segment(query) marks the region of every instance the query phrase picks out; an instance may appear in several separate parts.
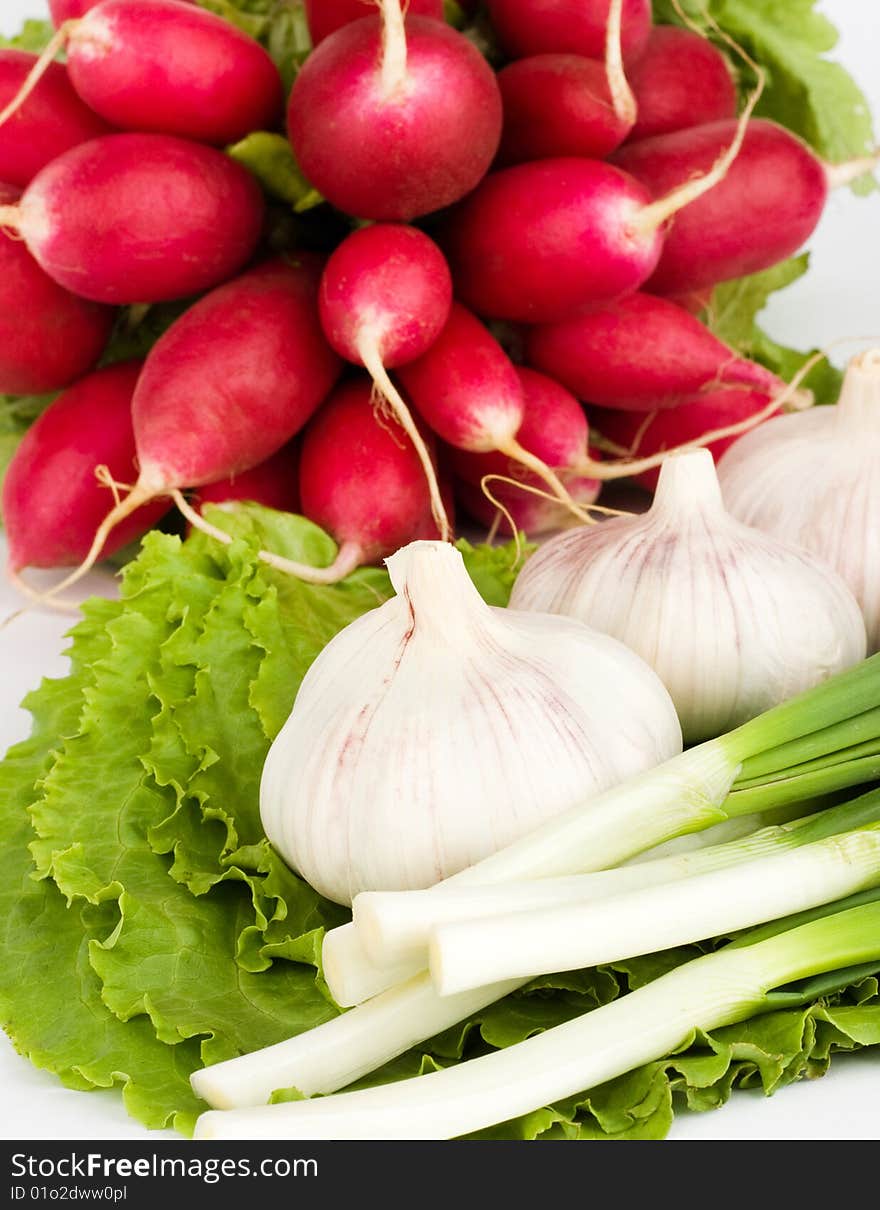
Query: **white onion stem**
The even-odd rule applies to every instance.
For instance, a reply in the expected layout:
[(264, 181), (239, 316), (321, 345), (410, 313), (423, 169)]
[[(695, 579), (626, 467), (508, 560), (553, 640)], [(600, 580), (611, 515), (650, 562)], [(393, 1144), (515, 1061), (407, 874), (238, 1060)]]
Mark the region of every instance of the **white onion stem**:
[(797, 850), (670, 883), (578, 905), (563, 901), (558, 907), (443, 925), (434, 930), (430, 945), (430, 971), (440, 995), (458, 994), (486, 982), (606, 964), (734, 932), (828, 903), (880, 884), (880, 831), (864, 830), (837, 836)]
[(425, 963), (431, 931), (448, 924), (570, 906), (575, 907), (749, 863), (817, 842), (842, 832), (864, 827), (880, 819), (880, 795), (872, 793), (809, 817), (753, 830), (748, 835), (708, 847), (587, 874), (474, 887), (449, 887), (441, 897), (428, 891), (396, 892), (363, 892), (353, 902), (355, 930), (345, 936), (360, 939), (373, 966), (419, 960)]
[(331, 1092), (348, 1085), (425, 1040), (453, 1026), (521, 986), (524, 980), (510, 981), (457, 996), (439, 998), (434, 989), (426, 972), (351, 1011), (281, 1043), (195, 1072), (190, 1080), (195, 1093), (215, 1108), (265, 1105), (274, 1091), (294, 1087), (305, 1096)]
[(872, 903), (805, 924), (742, 948), (733, 947), (694, 960), (618, 1000), (515, 1045), (428, 1075), (326, 1098), (202, 1115), (195, 1130), (196, 1139), (384, 1139), (439, 1139), (457, 1137), (506, 1121), (586, 1090), (687, 1045), (696, 1029), (707, 1031), (748, 1018), (769, 1005), (766, 998), (771, 989), (808, 976), (880, 958), (880, 905)]

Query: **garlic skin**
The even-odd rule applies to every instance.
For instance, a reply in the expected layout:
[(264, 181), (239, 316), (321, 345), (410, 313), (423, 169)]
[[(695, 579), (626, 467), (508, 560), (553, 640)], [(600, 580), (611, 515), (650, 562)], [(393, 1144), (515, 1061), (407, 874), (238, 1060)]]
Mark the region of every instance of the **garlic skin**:
[(653, 505), (645, 515), (616, 518), (558, 535), (532, 556), (514, 587), (511, 607), (564, 613), (622, 641), (655, 668), (677, 707), (686, 743), (714, 737), (864, 658), (866, 647), (865, 629), (856, 600), (838, 575), (809, 553), (740, 523), (725, 512), (711, 454), (704, 449), (668, 457), (663, 466)]
[(725, 503), (732, 515), (760, 530), (795, 543), (821, 557), (844, 579), (860, 604), (867, 629), (869, 654), (880, 650), (880, 350), (872, 350), (853, 359), (847, 370), (838, 404), (774, 418), (737, 441), (719, 462), (718, 472)]
[(267, 836), (285, 860), (324, 896), (346, 905), (363, 890), (422, 889), (469, 866), (600, 790), (653, 767), (681, 750), (681, 732), (672, 702), (656, 675), (632, 651), (574, 620), (489, 607), (478, 594), (457, 551), (446, 543), (419, 541), (404, 548), (386, 561), (397, 596), (350, 625), (329, 643), (304, 678), (290, 717), (269, 751), (261, 786), (261, 814)]

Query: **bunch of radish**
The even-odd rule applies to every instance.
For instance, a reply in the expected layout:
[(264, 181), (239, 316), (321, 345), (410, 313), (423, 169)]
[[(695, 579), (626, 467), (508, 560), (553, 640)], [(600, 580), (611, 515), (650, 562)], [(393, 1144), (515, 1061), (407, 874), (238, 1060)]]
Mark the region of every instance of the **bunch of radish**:
[[(286, 99), (279, 70), (259, 42), (192, 0), (51, 0), (57, 34), (42, 57), (0, 50), (0, 393), (60, 393), (26, 437), (5, 480), (3, 508), (15, 578), (28, 566), (75, 568), (53, 593), (76, 581), (96, 560), (143, 531), (175, 502), (191, 523), (229, 540), (199, 512), (201, 504), (247, 499), (302, 512), (332, 532), (340, 551), (330, 568), (308, 568), (263, 552), (267, 563), (328, 583), (420, 536), (452, 536), (454, 500), (475, 522), (537, 533), (588, 520), (603, 481), (637, 473), (647, 485), (668, 448), (707, 442), (716, 454), (785, 398), (785, 383), (717, 340), (691, 309), (715, 284), (774, 265), (810, 237), (832, 188), (865, 166), (826, 166), (787, 129), (751, 115), (756, 93), (741, 115), (728, 59), (711, 43), (688, 29), (652, 26), (650, 0), (488, 0), (488, 14), (504, 57), (497, 71), (468, 37), (444, 22), (441, 0), (306, 0), (313, 46)], [(325, 200), (296, 226), (303, 245), (278, 249), (257, 179), (224, 149), (253, 132), (285, 130), (299, 171)], [(141, 363), (102, 369), (118, 309), (172, 301), (189, 304)], [(329, 211), (345, 236), (328, 247), (317, 226)]]

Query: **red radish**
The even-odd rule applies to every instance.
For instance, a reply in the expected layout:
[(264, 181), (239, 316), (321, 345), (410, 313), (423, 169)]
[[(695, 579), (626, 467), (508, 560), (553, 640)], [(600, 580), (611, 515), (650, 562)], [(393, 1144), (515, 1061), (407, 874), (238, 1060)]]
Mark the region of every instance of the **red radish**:
[(336, 582), (360, 565), (378, 562), (425, 531), (431, 524), (431, 503), (419, 456), (401, 431), (375, 414), (369, 380), (355, 380), (341, 385), (315, 415), (303, 435), (300, 468), (300, 488), (303, 513), (334, 536), (339, 544), (339, 552), (331, 568), (317, 569), (287, 564), (286, 568), (317, 582)]
[[(316, 46), (335, 31), (352, 22), (375, 14), (378, 0), (305, 0), (305, 8), (309, 30), (313, 45)], [(405, 15), (430, 17), (439, 20), (443, 20), (443, 0), (409, 0)]]
[(670, 301), (638, 292), (605, 307), (553, 324), (531, 328), (526, 334), (525, 359), (531, 365), (555, 378), (582, 399), (601, 406), (642, 412), (676, 405), (683, 397), (721, 385), (744, 385), (775, 393), (785, 385), (766, 368), (741, 356), (717, 339), (695, 316)]
[(732, 74), (724, 55), (706, 39), (688, 30), (670, 26), (658, 26), (652, 32), (645, 51), (628, 72), (629, 81), (637, 102), (638, 116), (630, 136), (632, 141), (725, 119), (734, 119), (737, 112), (737, 94)]
[[(92, 368), (104, 350), (114, 322), (113, 310), (71, 295), (45, 274), (21, 242), (0, 232), (0, 394), (40, 394), (62, 389)], [(0, 205), (15, 203), (19, 195), (17, 190), (0, 184)]]
[[(104, 466), (114, 481), (131, 481), (136, 475), (135, 443), (130, 405), (142, 362), (130, 362), (99, 370), (82, 379), (52, 403), (25, 434), (9, 466), (3, 486), (2, 509), (8, 540), (8, 573), (20, 586), (19, 573), (26, 567), (51, 568), (77, 565), (86, 556), (97, 528), (106, 513), (111, 493), (96, 479), (95, 467)], [(168, 501), (153, 500), (129, 516), (117, 529), (103, 551), (108, 556), (145, 532), (167, 511)]]
[[(705, 444), (716, 460), (750, 427), (749, 422), (768, 408), (772, 398), (767, 393), (743, 388), (722, 388), (687, 399), (674, 408), (655, 411), (647, 414), (598, 408), (590, 408), (590, 418), (598, 433), (629, 452), (634, 459), (651, 458), (690, 442)], [(651, 490), (655, 489), (660, 469), (653, 468), (635, 476), (637, 482)], [(705, 434), (743, 425), (739, 431), (713, 441), (704, 442)]]
[[(749, 124), (740, 153), (720, 184), (680, 212), (668, 233), (658, 267), (649, 281), (650, 290), (664, 294), (685, 292), (763, 270), (793, 254), (813, 232), (823, 212), (830, 184), (826, 167), (802, 141), (781, 126), (762, 118)], [(732, 119), (631, 143), (615, 153), (614, 162), (659, 197), (711, 166), (730, 141), (736, 124)]]
[(560, 156), (605, 157), (622, 143), (636, 120), (636, 103), (625, 74), (621, 51), (622, 0), (612, 0), (609, 12), (603, 62), (571, 54), (547, 54), (531, 56), (509, 65), (498, 74), (504, 112), (504, 125), (499, 159), (501, 163), (510, 164)]
[[(59, 28), (64, 22), (82, 17), (86, 13), (99, 4), (102, 0), (48, 0), (51, 17), (54, 25)], [(183, 3), (194, 4), (197, 0), (182, 0)], [(129, 0), (136, 4), (139, 0)]]
[(0, 206), (0, 225), (19, 231), (35, 259), (56, 282), (82, 297), (113, 304), (154, 302), (184, 297), (210, 288), (234, 275), (252, 255), (260, 236), (265, 203), (256, 182), (245, 169), (215, 149), (169, 136), (146, 134), (109, 135), (72, 149), (42, 170), (23, 194), (18, 207)]
[[(571, 53), (597, 59), (603, 58), (611, 0), (488, 0), (488, 7), (493, 26), (506, 52), (513, 58), (546, 53)], [(652, 13), (650, 0), (624, 0), (622, 18), (623, 55), (628, 62), (636, 60), (644, 50), (651, 32)]]
[(518, 165), (493, 174), (452, 211), (445, 224), (444, 245), (450, 259), (457, 292), (474, 310), (488, 317), (533, 323), (551, 323), (638, 289), (652, 275), (662, 253), (667, 223), (723, 182), (739, 154), (763, 86), (762, 74), (728, 142), (703, 172), (695, 172), (652, 201), (648, 189), (632, 175), (606, 163), (578, 158), (558, 158)]
[(69, 78), (82, 100), (108, 122), (121, 129), (175, 135), (222, 146), (236, 141), (254, 129), (271, 128), (279, 121), (284, 101), (280, 74), (266, 51), (253, 39), (219, 16), (179, 0), (104, 0), (67, 29), (67, 53)]
[(522, 383), (516, 369), (499, 344), (479, 320), (460, 304), (454, 302), (448, 323), (439, 337), (422, 357), (399, 368), (398, 375), (412, 403), (431, 430), (456, 449), (473, 453), (497, 452), (531, 471), (551, 488), (554, 494), (582, 517), (556, 473), (519, 442), (517, 436), (524, 419), (526, 403)]
[(497, 151), (501, 134), (501, 101), (495, 75), (477, 49), (459, 33), (438, 21), (415, 17), (404, 23), (400, 0), (379, 0), (382, 16), (355, 22), (337, 31), (310, 56), (296, 79), (289, 104), (289, 133), (297, 161), (311, 184), (334, 206), (362, 219), (405, 221), (452, 204), (475, 187), (487, 171)]
[[(581, 505), (590, 505), (597, 498), (601, 485), (597, 480), (565, 473), (589, 457), (589, 428), (584, 410), (575, 398), (551, 379), (527, 369), (516, 369), (524, 395), (524, 415), (516, 438), (524, 448), (565, 477), (565, 485), (572, 498)], [(487, 484), (488, 491), (508, 512), (517, 528), (534, 535), (560, 528), (572, 519), (570, 509), (559, 502), (523, 489), (516, 484), (542, 489), (542, 480), (522, 468), (521, 464), (499, 452), (473, 453), (449, 449), (448, 465), (458, 479), (458, 494), (471, 515), (488, 526), (494, 523), (498, 509), (481, 487), (484, 476), (498, 476), (518, 483), (503, 482), (498, 478)]]
[[(85, 105), (75, 92), (64, 66), (52, 62), (39, 82), (16, 113), (0, 129), (0, 180), (24, 188), (42, 168), (69, 149), (110, 131), (108, 125)], [(0, 50), (0, 110), (17, 96), (38, 60), (37, 56), (16, 50)]]
[(323, 329), (332, 347), (347, 360), (365, 367), (420, 456), (430, 489), (435, 520), (444, 541), (448, 536), (448, 527), (432, 458), (405, 403), (386, 371), (416, 359), (428, 350), (448, 322), (452, 301), (452, 284), (448, 266), (438, 247), (416, 228), (397, 225), (376, 225), (360, 229), (344, 240), (328, 261), (321, 284), (320, 312)]
[(284, 512), (296, 513), (299, 509), (298, 467), (299, 461), (299, 442), (293, 439), (263, 462), (234, 476), (201, 486), (194, 501), (200, 509), (206, 504), (222, 504), (237, 501), (255, 502), (265, 507)]
[(88, 555), (76, 572), (53, 590), (53, 596), (83, 576), (99, 556), (108, 535), (132, 510), (148, 500), (171, 495), (191, 524), (205, 528), (198, 513), (185, 503), (180, 491), (238, 475), (266, 460), (301, 429), (337, 380), (342, 364), (323, 339), (316, 302), (322, 264), (310, 256), (295, 265), (275, 259), (216, 289), (189, 309), (156, 343), (147, 358), (133, 402), (133, 420), (140, 474), (132, 492), (101, 521)]
[(515, 166), (492, 174), (449, 217), (441, 241), (450, 259), (457, 295), (481, 315), (532, 323), (544, 323), (562, 319), (589, 304), (603, 302), (636, 288), (652, 274), (662, 252), (664, 216), (652, 212), (650, 195), (635, 179), (602, 162), (560, 157)]
[(616, 112), (605, 65), (594, 60), (568, 54), (547, 54), (521, 59), (503, 68), (497, 77), (504, 108), (504, 124), (499, 159), (502, 164), (513, 164), (550, 157), (569, 156), (602, 159), (619, 146), (632, 128), (634, 109), (626, 107)]

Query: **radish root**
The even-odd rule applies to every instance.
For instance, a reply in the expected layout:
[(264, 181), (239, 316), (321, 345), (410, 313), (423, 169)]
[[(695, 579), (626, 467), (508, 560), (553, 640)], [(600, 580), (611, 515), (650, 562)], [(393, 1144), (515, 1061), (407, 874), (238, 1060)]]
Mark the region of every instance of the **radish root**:
[(383, 28), (381, 76), (381, 87), (384, 97), (390, 98), (402, 88), (407, 79), (407, 46), (404, 15), (400, 0), (377, 0), (383, 21)]
[(0, 128), (4, 125), (22, 106), (37, 86), (60, 50), (65, 44), (74, 28), (79, 24), (79, 20), (72, 20), (63, 23), (40, 56), (16, 95), (0, 113)]
[[(616, 462), (597, 462), (587, 457), (574, 468), (577, 474), (608, 481), (638, 475), (658, 467), (670, 456), (702, 448), (717, 441), (746, 433), (776, 413), (783, 407), (794, 400), (803, 405), (805, 394), (798, 389), (805, 378), (818, 362), (824, 358), (824, 354), (820, 352), (813, 355), (801, 368), (788, 385), (761, 410), (737, 423), (703, 433), (700, 437), (642, 459), (627, 459)], [(650, 425), (650, 420), (643, 425), (638, 437), (639, 442)]]
[[(526, 449), (513, 437), (498, 446), (498, 451), (532, 472), (549, 486), (555, 499), (566, 507), (584, 523), (591, 523), (591, 518), (572, 497), (557, 473), (539, 458)], [(576, 468), (566, 468), (566, 470), (573, 470)]]
[(734, 138), (729, 146), (707, 173), (689, 180), (664, 197), (643, 208), (630, 225), (636, 233), (650, 233), (658, 229), (682, 209), (695, 201), (723, 181), (741, 150), (752, 114), (763, 92), (766, 78), (763, 70), (758, 69), (758, 81), (740, 117)]
[[(334, 585), (355, 570), (363, 563), (363, 553), (357, 543), (345, 542), (340, 546), (334, 562), (325, 568), (319, 568), (282, 557), (271, 552), (260, 550), (257, 555), (261, 561), (275, 569), (307, 582), (323, 585)], [(193, 508), (179, 490), (174, 490), (169, 493), (180, 512), (193, 527), (225, 545), (231, 545), (234, 539), (226, 532), (208, 522), (197, 510)]]
[(623, 0), (612, 0), (609, 11), (606, 39), (606, 54), (605, 63), (607, 80), (615, 114), (623, 122), (630, 126), (635, 124), (638, 112), (637, 102), (626, 76), (622, 51), (622, 12)]
[(377, 341), (365, 332), (357, 342), (357, 353), (383, 398), (389, 405), (393, 415), (411, 441), (422, 465), (427, 482), (431, 500), (432, 515), (440, 533), (441, 541), (450, 541), (451, 528), (441, 494), (433, 459), (408, 406), (392, 382), (382, 361)]
[(826, 177), (829, 189), (835, 189), (849, 185), (863, 176), (874, 171), (880, 162), (880, 149), (870, 155), (857, 158), (837, 164), (825, 164)]

